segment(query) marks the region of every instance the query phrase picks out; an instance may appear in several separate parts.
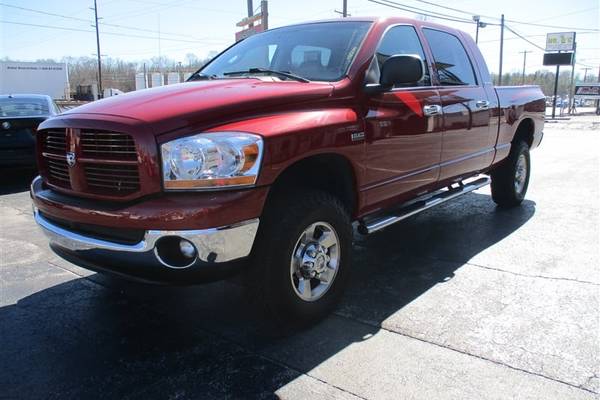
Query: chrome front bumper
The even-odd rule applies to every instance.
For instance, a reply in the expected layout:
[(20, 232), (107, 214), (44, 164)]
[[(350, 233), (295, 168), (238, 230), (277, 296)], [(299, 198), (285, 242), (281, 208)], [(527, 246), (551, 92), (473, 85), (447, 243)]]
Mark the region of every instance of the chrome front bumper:
[(155, 257), (163, 266), (175, 268), (164, 263), (156, 253), (156, 244), (160, 239), (168, 237), (175, 237), (188, 240), (195, 246), (197, 253), (197, 258), (200, 263), (225, 263), (246, 257), (250, 254), (259, 225), (259, 218), (244, 221), (234, 225), (208, 229), (196, 230), (178, 230), (174, 231), (156, 230), (147, 230), (141, 242), (131, 245), (116, 243), (87, 236), (65, 229), (44, 218), (37, 209), (34, 209), (34, 218), (52, 244), (73, 252), (100, 251), (114, 253), (129, 254), (131, 258), (137, 253), (154, 253)]

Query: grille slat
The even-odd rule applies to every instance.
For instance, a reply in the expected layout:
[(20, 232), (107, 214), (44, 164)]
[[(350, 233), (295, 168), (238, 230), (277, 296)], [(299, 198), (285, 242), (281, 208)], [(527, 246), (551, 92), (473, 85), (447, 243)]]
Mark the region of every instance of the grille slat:
[[(87, 175), (88, 181), (102, 182), (106, 182), (110, 183), (114, 182), (117, 178), (105, 177), (101, 177)], [(118, 178), (123, 183), (131, 184), (135, 185), (138, 183), (138, 179), (135, 177), (131, 177), (133, 178)]]
[(86, 168), (87, 173), (91, 175), (124, 177), (128, 176), (137, 178), (138, 174), (134, 171), (127, 170), (115, 171), (108, 171), (108, 173), (105, 169), (99, 168), (92, 168), (94, 169), (87, 167), (89, 168)]
[(70, 189), (71, 187), (70, 182), (70, 178), (68, 166), (65, 160), (47, 159), (48, 174), (48, 178), (50, 182), (56, 185)]
[(69, 149), (68, 136), (67, 138), (66, 129), (42, 131), (39, 136), (42, 142), (42, 147), (48, 182), (60, 187), (71, 189), (70, 179), (72, 174), (82, 174), (85, 179), (81, 181), (84, 185), (86, 193), (114, 196), (124, 196), (140, 191), (140, 182), (138, 165), (134, 163), (123, 164), (124, 161), (137, 161), (137, 150), (135, 141), (129, 134), (96, 130), (79, 130), (79, 136), (77, 152), (80, 156), (73, 168), (69, 168), (65, 158), (57, 158), (57, 156), (64, 157)]
[(88, 181), (109, 182), (109, 183), (114, 182), (116, 176), (119, 179), (124, 183), (128, 183), (137, 184), (138, 179), (136, 178), (138, 177), (119, 177), (116, 175), (94, 176), (94, 175), (87, 174)]
[(86, 179), (89, 187), (104, 189), (111, 189), (119, 193), (129, 193), (139, 190), (139, 177), (137, 165), (114, 165), (88, 164), (85, 168)]
[[(99, 148), (94, 150), (88, 149), (85, 150), (84, 153), (101, 153), (106, 154), (104, 153), (119, 154), (135, 154), (135, 151), (125, 151), (119, 150), (101, 149)], [(118, 148), (123, 148), (119, 145)], [(118, 147), (117, 146), (113, 146), (116, 147)]]
[(54, 154), (64, 154), (67, 150), (66, 135), (66, 131), (45, 131), (45, 139), (43, 144), (43, 148), (46, 152)]
[(130, 135), (126, 134), (112, 132), (98, 131), (82, 131), (80, 139), (81, 147), (83, 155), (90, 155), (96, 157), (102, 157), (129, 160), (137, 160), (137, 153), (134, 140)]

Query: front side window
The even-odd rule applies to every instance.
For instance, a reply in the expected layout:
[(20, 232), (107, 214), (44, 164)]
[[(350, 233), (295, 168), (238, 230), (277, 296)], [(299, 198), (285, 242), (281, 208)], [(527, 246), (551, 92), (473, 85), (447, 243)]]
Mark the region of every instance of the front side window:
[(439, 80), (442, 86), (463, 85), (476, 85), (477, 83), (473, 67), (463, 45), (457, 37), (448, 33), (432, 29), (424, 29), (424, 34), (428, 41), (431, 49), (438, 75)]
[(391, 27), (384, 35), (378, 47), (374, 58), (368, 70), (366, 79), (367, 83), (378, 83), (379, 81), (381, 68), (383, 64), (390, 56), (397, 55), (418, 55), (424, 63), (424, 76), (417, 84), (417, 86), (429, 86), (431, 84), (424, 51), (418, 36), (414, 27), (405, 25)]
[(238, 43), (220, 55), (199, 72), (203, 76), (220, 78), (255, 69), (278, 71), (290, 73), (309, 80), (320, 81), (336, 81), (343, 78), (358, 51), (363, 39), (371, 24), (370, 22), (337, 22), (306, 24), (276, 29), (250, 37)]

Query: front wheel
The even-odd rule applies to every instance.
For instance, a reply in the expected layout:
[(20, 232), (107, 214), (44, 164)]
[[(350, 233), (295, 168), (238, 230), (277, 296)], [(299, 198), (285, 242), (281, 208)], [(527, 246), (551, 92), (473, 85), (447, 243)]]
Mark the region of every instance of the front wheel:
[(318, 320), (327, 315), (339, 300), (346, 285), (348, 275), (352, 241), (352, 228), (349, 213), (337, 198), (326, 193), (318, 191), (309, 191), (305, 193), (279, 196), (268, 204), (268, 208), (263, 217), (254, 256), (254, 265), (251, 270), (252, 278), (252, 285), (257, 291), (263, 304), (278, 323), (285, 326), (301, 326)]
[(501, 166), (492, 172), (491, 176), (492, 180), (491, 184), (492, 198), (499, 206), (507, 208), (517, 206), (523, 201), (528, 188), (530, 176), (531, 167), (529, 147), (524, 141), (517, 141), (513, 146), (508, 157)]

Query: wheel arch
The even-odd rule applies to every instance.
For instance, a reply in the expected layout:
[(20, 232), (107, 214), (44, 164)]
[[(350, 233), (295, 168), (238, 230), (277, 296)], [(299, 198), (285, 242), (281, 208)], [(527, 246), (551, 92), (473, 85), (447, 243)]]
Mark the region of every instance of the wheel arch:
[(520, 121), (518, 125), (512, 140), (510, 144), (515, 144), (517, 141), (522, 140), (531, 148), (533, 144), (534, 140), (535, 128), (535, 123), (533, 119), (526, 117)]
[(348, 158), (338, 153), (330, 152), (311, 155), (296, 161), (280, 172), (273, 183), (267, 201), (278, 194), (289, 192), (291, 188), (298, 190), (305, 188), (321, 190), (334, 196), (342, 202), (352, 216), (356, 215), (358, 208), (358, 192), (356, 171)]

